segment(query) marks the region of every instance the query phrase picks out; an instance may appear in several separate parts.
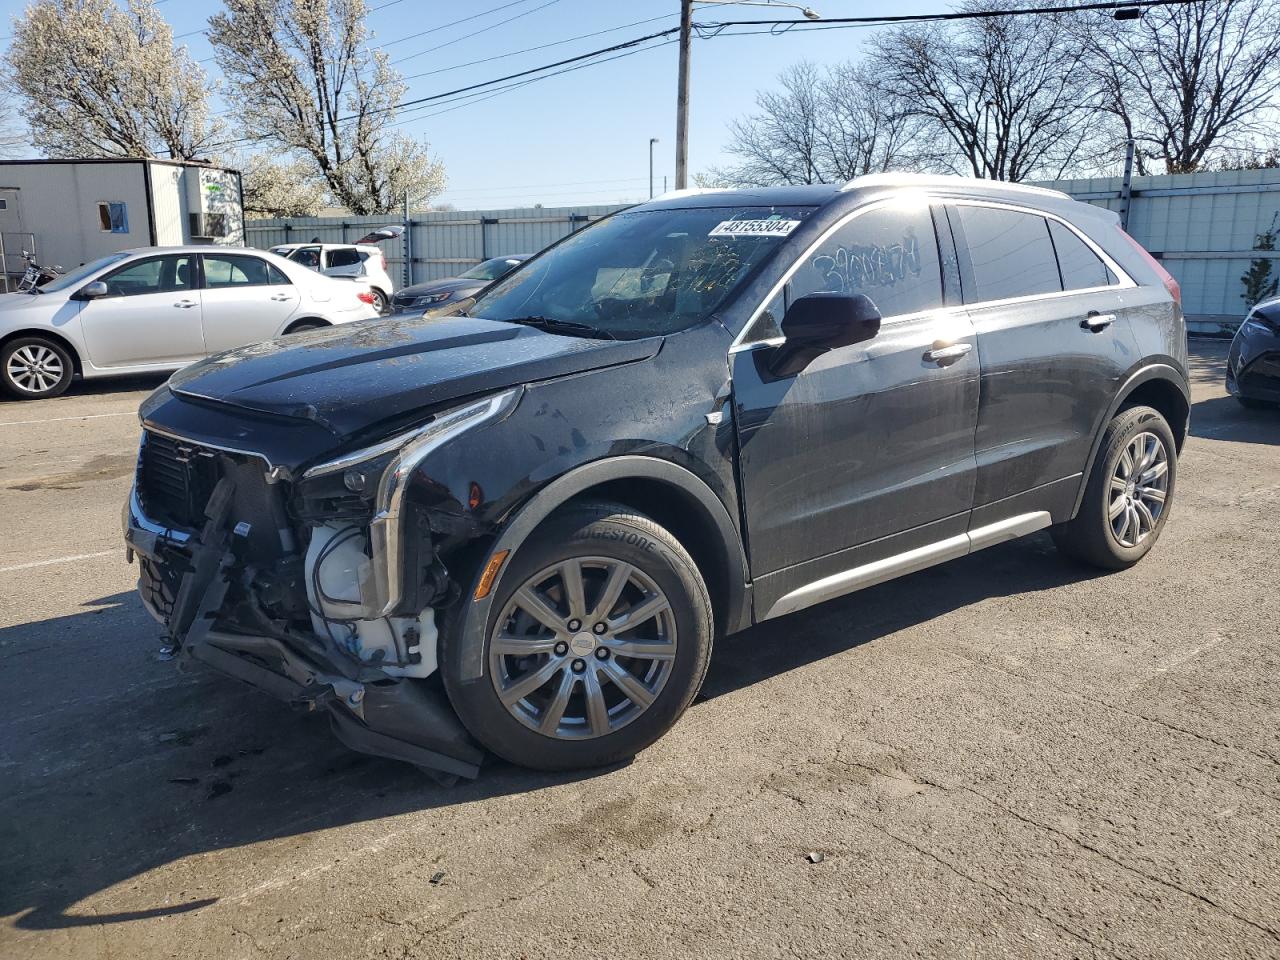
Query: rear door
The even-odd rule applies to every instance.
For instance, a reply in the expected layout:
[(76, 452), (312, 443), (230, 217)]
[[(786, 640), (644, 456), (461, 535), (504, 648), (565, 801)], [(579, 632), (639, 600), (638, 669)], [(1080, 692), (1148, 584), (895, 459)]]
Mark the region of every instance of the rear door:
[(1030, 509), (1048, 509), (1056, 522), (1070, 511), (1098, 424), (1118, 389), (1120, 378), (1133, 362), (1137, 352), (1117, 291), (1123, 281), (1101, 252), (1064, 221), (1037, 211), (1004, 204), (965, 200), (948, 205), (960, 259), (966, 303), (976, 331), (982, 379), (976, 442), (975, 526)]
[(204, 338), (210, 354), (271, 338), (279, 333), (300, 305), (300, 293), (284, 273), (263, 258), (248, 254), (201, 254), (203, 265), (203, 314)]
[(205, 346), (202, 332), (200, 295), (196, 283), (196, 256), (189, 254), (146, 257), (131, 261), (99, 278), (108, 285), (108, 296), (81, 303), (79, 315), (90, 360), (95, 366), (104, 368), (147, 364), (182, 366), (205, 356)]
[[(802, 257), (781, 294), (767, 306), (731, 357), (740, 474), (759, 617), (769, 616), (775, 600), (794, 589), (883, 556), (965, 533), (973, 492), (978, 370), (972, 327), (959, 301), (953, 260), (941, 254), (929, 206), (884, 204), (861, 210)], [(774, 377), (767, 368), (787, 302), (821, 290), (867, 294), (884, 316), (879, 334), (870, 341), (828, 351), (791, 377)], [(948, 276), (950, 301), (944, 295), (944, 275)]]

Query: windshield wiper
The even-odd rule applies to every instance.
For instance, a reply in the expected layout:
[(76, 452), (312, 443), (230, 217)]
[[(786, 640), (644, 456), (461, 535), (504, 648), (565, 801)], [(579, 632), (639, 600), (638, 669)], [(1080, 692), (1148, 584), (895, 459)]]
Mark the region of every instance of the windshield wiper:
[(598, 339), (617, 340), (616, 336), (607, 330), (578, 322), (560, 320), (543, 316), (525, 316), (527, 317), (510, 318), (505, 321), (530, 326), (550, 332), (560, 332), (571, 333)]

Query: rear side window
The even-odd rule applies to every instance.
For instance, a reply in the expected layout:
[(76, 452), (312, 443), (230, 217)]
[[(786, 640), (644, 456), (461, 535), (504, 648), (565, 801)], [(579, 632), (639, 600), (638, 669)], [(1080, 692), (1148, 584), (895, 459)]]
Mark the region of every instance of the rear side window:
[(339, 267), (355, 265), (361, 263), (362, 259), (358, 251), (354, 248), (342, 248), (327, 251), (328, 267)]
[(256, 257), (239, 255), (206, 255), (204, 257), (205, 286), (210, 289), (250, 286), (288, 284), (288, 279), (276, 267)]
[(853, 219), (836, 231), (805, 259), (790, 281), (789, 302), (812, 293), (825, 291), (866, 295), (874, 302), (884, 318), (907, 315), (941, 307), (943, 303), (941, 271), (937, 242), (929, 208), (911, 209), (890, 207), (874, 209)]
[(1059, 265), (1064, 290), (1078, 290), (1111, 285), (1115, 280), (1103, 261), (1070, 229), (1055, 221), (1049, 221), (1049, 228)]
[(999, 300), (1063, 291), (1062, 283), (1047, 220), (1042, 216), (997, 208), (966, 205), (952, 208), (958, 212), (971, 265), (972, 277), (964, 299), (969, 303)]

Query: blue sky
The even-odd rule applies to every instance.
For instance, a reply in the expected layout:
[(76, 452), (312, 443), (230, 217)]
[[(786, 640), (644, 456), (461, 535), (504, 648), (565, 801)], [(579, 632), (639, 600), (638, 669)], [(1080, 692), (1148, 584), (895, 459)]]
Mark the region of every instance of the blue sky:
[[(677, 46), (671, 44), (549, 79), (465, 107), (447, 103), (406, 115), (401, 131), (426, 139), (446, 167), (449, 184), (441, 199), (466, 209), (542, 204), (609, 203), (643, 198), (648, 192), (648, 139), (659, 137), (654, 157), (657, 186), (673, 175)], [(408, 98), (427, 96), (565, 58), (678, 24), (678, 0), (389, 0), (370, 0), (373, 43), (383, 45), (409, 83)], [(822, 63), (858, 58), (869, 29), (842, 29), (778, 35), (728, 36), (693, 41), (690, 168), (693, 173), (722, 162), (727, 121), (752, 109), (754, 94), (790, 63), (807, 58)], [(211, 48), (200, 30), (222, 5), (214, 0), (167, 0), (158, 7), (198, 61), (211, 57)], [(825, 17), (920, 13), (952, 9), (952, 0), (811, 0), (808, 4)], [(748, 6), (696, 7), (696, 21), (798, 18), (798, 12)], [(631, 27), (524, 53), (517, 51), (634, 23)], [(0, 11), (6, 23), (23, 9), (24, 0), (0, 0)], [(202, 62), (213, 83), (219, 77), (215, 62)], [(447, 24), (479, 13), (466, 23)], [(491, 62), (463, 65), (486, 57)]]

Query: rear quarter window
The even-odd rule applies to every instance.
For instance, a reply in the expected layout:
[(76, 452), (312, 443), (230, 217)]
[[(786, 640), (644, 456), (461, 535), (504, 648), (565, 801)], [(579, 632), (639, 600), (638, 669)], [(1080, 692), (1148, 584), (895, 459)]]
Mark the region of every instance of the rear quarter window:
[(1055, 221), (1049, 221), (1049, 228), (1059, 265), (1064, 290), (1079, 290), (1111, 285), (1117, 282), (1115, 277), (1093, 250), (1070, 229)]

